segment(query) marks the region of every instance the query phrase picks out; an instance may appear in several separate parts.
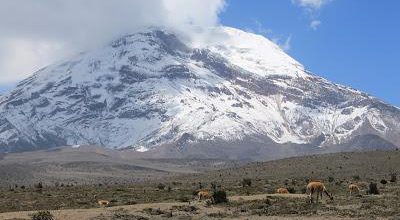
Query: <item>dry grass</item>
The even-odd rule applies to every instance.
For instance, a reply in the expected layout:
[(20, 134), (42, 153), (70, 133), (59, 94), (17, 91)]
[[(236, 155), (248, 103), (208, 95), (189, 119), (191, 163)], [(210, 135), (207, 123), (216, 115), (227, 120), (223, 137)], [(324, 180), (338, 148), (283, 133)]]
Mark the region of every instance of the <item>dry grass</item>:
[[(400, 213), (400, 184), (396, 182), (379, 183), (381, 179), (390, 180), (393, 173), (399, 173), (400, 163), (400, 153), (396, 151), (388, 152), (346, 153), (302, 157), (262, 163), (255, 163), (240, 167), (170, 178), (163, 181), (155, 181), (146, 183), (127, 185), (95, 185), (62, 187), (48, 186), (44, 185), (42, 189), (27, 187), (4, 188), (0, 190), (0, 212), (39, 210), (61, 210), (58, 219), (68, 219), (73, 212), (82, 213), (80, 219), (215, 219), (227, 218), (234, 219), (261, 219), (266, 216), (275, 219), (299, 218), (306, 219), (330, 218), (385, 219), (399, 217)], [(309, 204), (306, 196), (303, 192), (309, 178), (323, 180), (327, 188), (334, 196), (334, 201), (324, 199), (320, 204)], [(201, 187), (210, 190), (212, 183), (216, 184), (217, 188), (225, 190), (229, 197), (230, 203), (210, 206), (203, 202), (195, 202), (194, 192)], [(360, 185), (361, 190), (360, 195), (349, 197), (347, 187), (350, 182)], [(291, 187), (297, 194), (281, 195), (271, 195), (278, 187)], [(381, 195), (366, 195), (370, 181), (376, 182)], [(96, 199), (103, 199), (111, 201), (110, 208), (99, 208)], [(20, 215), (0, 214), (0, 219), (4, 219), (6, 215), (11, 218), (24, 217)], [(242, 184), (244, 179), (251, 180), (251, 184)], [(68, 211), (64, 209), (87, 209), (78, 211)], [(160, 183), (166, 186), (163, 190), (159, 187)]]

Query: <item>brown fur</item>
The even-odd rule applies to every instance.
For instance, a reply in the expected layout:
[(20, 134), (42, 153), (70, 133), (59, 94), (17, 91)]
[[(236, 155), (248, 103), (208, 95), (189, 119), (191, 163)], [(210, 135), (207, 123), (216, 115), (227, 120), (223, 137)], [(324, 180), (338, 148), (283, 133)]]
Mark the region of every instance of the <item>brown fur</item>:
[(98, 204), (101, 206), (107, 206), (111, 203), (109, 201), (105, 200), (98, 200)]
[(349, 194), (352, 195), (354, 193), (359, 194), (360, 190), (360, 188), (355, 184), (350, 184), (349, 187)]
[(310, 204), (311, 203), (313, 202), (313, 195), (315, 192), (317, 196), (316, 201), (317, 203), (320, 196), (322, 200), (322, 196), (324, 192), (331, 200), (333, 200), (333, 196), (330, 194), (329, 193), (326, 188), (322, 182), (311, 182), (307, 185), (307, 189), (309, 193)]
[(197, 195), (198, 195), (198, 200), (203, 200), (212, 199), (212, 197), (208, 191), (199, 191)]
[(276, 191), (276, 193), (281, 194), (289, 194), (289, 193), (288, 189), (284, 188), (278, 188)]

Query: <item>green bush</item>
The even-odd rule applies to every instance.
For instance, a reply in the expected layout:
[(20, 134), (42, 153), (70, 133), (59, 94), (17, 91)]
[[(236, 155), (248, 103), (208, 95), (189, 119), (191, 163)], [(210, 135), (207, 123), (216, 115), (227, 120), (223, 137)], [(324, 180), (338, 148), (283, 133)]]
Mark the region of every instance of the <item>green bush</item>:
[(48, 211), (40, 211), (38, 212), (33, 214), (31, 218), (31, 220), (54, 220), (54, 216)]

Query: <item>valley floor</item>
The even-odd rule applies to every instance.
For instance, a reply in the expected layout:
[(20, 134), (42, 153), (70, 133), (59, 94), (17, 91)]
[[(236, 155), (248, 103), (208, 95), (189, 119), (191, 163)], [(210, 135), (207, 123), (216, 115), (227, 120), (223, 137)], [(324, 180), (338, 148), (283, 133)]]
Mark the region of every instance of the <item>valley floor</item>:
[[(159, 178), (150, 178), (144, 182), (130, 183), (118, 182), (117, 180), (77, 185), (72, 179), (67, 182), (45, 182), (42, 186), (37, 183), (23, 185), (11, 182), (14, 178), (7, 179), (2, 176), (5, 187), (0, 187), (0, 220), (30, 219), (30, 215), (40, 210), (51, 210), (56, 220), (71, 219), (87, 220), (176, 219), (272, 219), (280, 220), (289, 219), (384, 219), (395, 220), (400, 219), (400, 181), (397, 177), (400, 172), (400, 151), (376, 151), (372, 152), (342, 153), (291, 158), (275, 161), (253, 163), (245, 165), (235, 165), (217, 169), (199, 170), (195, 172), (170, 175), (163, 175)], [(310, 179), (322, 180), (334, 197), (333, 201), (324, 198), (319, 204), (310, 204), (305, 193), (305, 186)], [(199, 189), (211, 191), (212, 185), (227, 193), (230, 202), (216, 205), (197, 201), (195, 195)], [(102, 173), (112, 177), (114, 172), (135, 176), (137, 172), (125, 171), (126, 166), (115, 166), (110, 170), (103, 168)], [(356, 196), (349, 196), (348, 187), (352, 183), (357, 184), (362, 191)], [(379, 194), (370, 196), (367, 192), (371, 182), (377, 183)], [(91, 170), (82, 173), (80, 163), (74, 162), (72, 177), (76, 174), (85, 175)], [(281, 187), (289, 188), (292, 193), (287, 195), (275, 195), (275, 190)], [(189, 160), (179, 165), (175, 162), (171, 167), (180, 169), (194, 165)], [(100, 207), (97, 202), (99, 199), (111, 201), (109, 207)], [(147, 171), (154, 174), (153, 169), (136, 168), (147, 178)], [(21, 163), (18, 170), (8, 170), (9, 173), (18, 173), (26, 164)], [(160, 161), (164, 164), (171, 164), (171, 161)], [(71, 167), (63, 168), (70, 172)]]
[[(206, 205), (206, 203), (197, 201), (185, 202), (153, 203), (108, 207), (85, 209), (77, 209), (55, 210), (51, 211), (56, 220), (61, 220), (78, 219), (82, 220), (125, 219), (176, 219), (246, 219), (252, 220), (263, 219), (267, 217), (241, 210), (236, 206), (242, 203), (257, 204), (265, 203), (266, 199), (272, 200), (277, 199), (286, 199), (299, 202), (305, 202), (308, 197), (304, 194), (290, 194), (286, 195), (272, 194), (258, 194), (260, 195), (242, 196), (235, 196), (229, 197), (230, 205)], [(268, 219), (276, 220), (297, 219), (317, 220), (318, 219), (353, 219), (352, 217), (338, 216), (318, 211), (319, 204), (314, 204), (311, 212), (302, 216), (297, 214), (286, 214), (282, 216), (268, 216)], [(35, 211), (28, 211), (24, 212), (20, 212), (0, 213), (0, 219), (29, 219)]]

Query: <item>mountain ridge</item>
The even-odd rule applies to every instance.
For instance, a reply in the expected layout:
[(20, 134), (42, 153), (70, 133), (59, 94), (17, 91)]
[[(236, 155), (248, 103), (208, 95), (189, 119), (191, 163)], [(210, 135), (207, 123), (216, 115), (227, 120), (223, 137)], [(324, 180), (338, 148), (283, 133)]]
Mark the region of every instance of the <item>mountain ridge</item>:
[(161, 146), (173, 145), (177, 149), (183, 149), (187, 146), (205, 141), (222, 140), (229, 142), (260, 136), (271, 140), (273, 144), (265, 140), (264, 144), (276, 147), (287, 144), (294, 146), (304, 145), (315, 148), (343, 145), (357, 136), (374, 135), (396, 146), (400, 144), (400, 128), (397, 124), (400, 118), (400, 110), (360, 91), (336, 84), (309, 72), (299, 63), (282, 51), (278, 46), (261, 36), (226, 27), (216, 28), (217, 40), (198, 47), (181, 40), (179, 36), (168, 30), (152, 28), (122, 37), (99, 49), (81, 54), (69, 60), (51, 65), (38, 71), (30, 77), (20, 82), (15, 90), (0, 98), (0, 147), (3, 151), (28, 150), (64, 145), (93, 144), (122, 149), (131, 148), (140, 151), (159, 150)]

